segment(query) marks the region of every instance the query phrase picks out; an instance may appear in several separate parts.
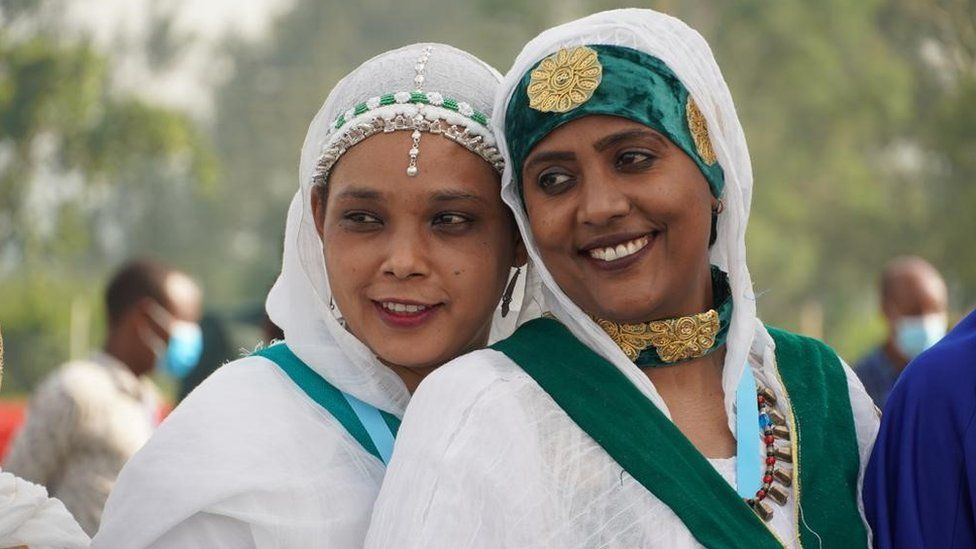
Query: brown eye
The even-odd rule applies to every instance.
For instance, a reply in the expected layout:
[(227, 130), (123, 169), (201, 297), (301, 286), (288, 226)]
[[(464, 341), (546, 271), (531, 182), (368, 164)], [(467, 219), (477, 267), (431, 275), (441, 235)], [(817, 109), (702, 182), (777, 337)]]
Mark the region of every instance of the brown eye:
[(656, 158), (649, 153), (641, 151), (626, 151), (617, 156), (616, 165), (619, 168), (625, 168), (637, 169), (651, 166)]
[(382, 223), (379, 219), (373, 215), (365, 212), (350, 212), (345, 215), (343, 219), (359, 224)]
[(537, 183), (540, 189), (547, 194), (552, 195), (560, 194), (572, 186), (575, 181), (574, 177), (566, 173), (555, 171), (543, 172), (539, 177)]
[(471, 219), (463, 215), (455, 213), (445, 213), (435, 216), (433, 223), (435, 225), (456, 225), (466, 223), (471, 221)]

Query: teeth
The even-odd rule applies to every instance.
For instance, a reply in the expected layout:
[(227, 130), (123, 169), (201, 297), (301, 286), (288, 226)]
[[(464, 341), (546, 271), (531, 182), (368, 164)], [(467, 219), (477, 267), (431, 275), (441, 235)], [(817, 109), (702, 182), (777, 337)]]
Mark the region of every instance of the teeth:
[(633, 254), (644, 248), (649, 242), (648, 236), (643, 236), (628, 242), (602, 248), (597, 248), (589, 250), (589, 255), (593, 258), (608, 262), (623, 258)]
[(381, 302), (384, 308), (393, 312), (413, 314), (426, 310), (429, 307), (422, 305), (407, 304), (392, 302)]

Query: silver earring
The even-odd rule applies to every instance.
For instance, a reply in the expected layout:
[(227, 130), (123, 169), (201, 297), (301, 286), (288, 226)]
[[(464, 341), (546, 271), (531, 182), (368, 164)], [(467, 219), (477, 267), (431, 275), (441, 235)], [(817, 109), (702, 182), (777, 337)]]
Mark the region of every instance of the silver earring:
[(503, 294), (501, 309), (501, 314), (503, 318), (507, 316), (510, 311), (510, 305), (517, 280), (520, 274), (520, 267), (517, 267), (515, 272), (509, 282)]

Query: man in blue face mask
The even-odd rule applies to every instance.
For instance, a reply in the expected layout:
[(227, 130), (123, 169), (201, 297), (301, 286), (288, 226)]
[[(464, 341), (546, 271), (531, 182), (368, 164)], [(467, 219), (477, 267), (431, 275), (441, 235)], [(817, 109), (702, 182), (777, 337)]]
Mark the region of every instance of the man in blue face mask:
[(188, 275), (155, 262), (142, 260), (127, 264), (113, 276), (106, 291), (107, 335), (103, 349), (89, 359), (69, 362), (50, 375), (38, 388), (31, 400), (26, 422), (11, 447), (3, 468), (21, 477), (46, 486), (51, 494), (61, 500), (90, 536), (96, 531), (107, 496), (122, 466), (148, 439), (159, 420), (159, 395), (149, 375), (158, 368), (175, 377), (185, 375), (199, 360), (203, 342), (198, 324), (201, 312), (201, 290)]
[(887, 340), (855, 365), (855, 370), (868, 392), (879, 408), (883, 408), (891, 389), (908, 362), (940, 340), (945, 335), (947, 326), (947, 291), (945, 283), (938, 271), (924, 259), (914, 256), (903, 256), (890, 261), (883, 270), (881, 280), (881, 307), (887, 326)]

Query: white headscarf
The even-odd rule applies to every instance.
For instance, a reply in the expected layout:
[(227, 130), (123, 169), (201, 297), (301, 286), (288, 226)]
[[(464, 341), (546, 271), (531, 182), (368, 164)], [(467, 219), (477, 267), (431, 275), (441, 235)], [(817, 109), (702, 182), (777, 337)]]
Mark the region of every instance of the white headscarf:
[[(410, 397), (401, 379), (388, 368), (382, 365), (368, 348), (339, 324), (331, 297), (321, 240), (315, 227), (311, 209), (313, 177), (323, 152), (344, 136), (347, 128), (400, 114), (413, 118), (419, 111), (412, 103), (395, 104), (354, 115), (350, 111), (356, 105), (387, 94), (415, 90), (415, 64), (429, 47), (430, 53), (424, 71), (423, 90), (466, 103), (475, 112), (490, 114), (500, 75), (496, 70), (470, 54), (444, 44), (414, 44), (378, 56), (366, 62), (337, 84), (310, 125), (302, 150), (298, 190), (289, 208), (281, 273), (268, 297), (267, 310), (272, 321), (284, 330), (286, 341), (294, 353), (339, 389), (390, 413), (401, 416)], [(531, 300), (520, 299), (524, 283), (512, 305), (512, 312), (504, 319), (497, 312), (492, 330), (494, 340), (509, 335), (517, 323), (538, 312), (539, 306), (529, 307)], [(458, 112), (428, 104), (423, 111), (428, 120), (440, 119), (463, 126), (492, 146), (496, 142), (491, 132)], [(334, 126), (340, 114), (347, 119), (341, 129)], [(408, 159), (405, 155), (402, 160), (406, 169)]]
[[(675, 512), (630, 475), (563, 411), (535, 381), (500, 351), (484, 350), (462, 356), (429, 376), (415, 395), (401, 427), (394, 453), (374, 508), (366, 547), (669, 547), (699, 547), (699, 543)], [(608, 45), (629, 47), (659, 58), (674, 72), (697, 103), (707, 122), (711, 143), (724, 172), (724, 211), (719, 217), (717, 240), (711, 249), (710, 262), (728, 272), (734, 304), (722, 380), (730, 431), (735, 432), (735, 394), (748, 360), (751, 372), (777, 395), (790, 418), (789, 399), (777, 378), (773, 340), (758, 319), (746, 259), (744, 238), (752, 188), (752, 172), (745, 140), (727, 87), (704, 38), (679, 20), (650, 10), (628, 9), (600, 13), (548, 30), (527, 44), (506, 76), (495, 104), (494, 127), (504, 128), (508, 101), (524, 76), (537, 62), (565, 47)], [(562, 292), (543, 264), (513, 179), (512, 166), (505, 166), (502, 195), (515, 214), (550, 310), (585, 344), (612, 363), (665, 413), (669, 411), (650, 381), (594, 322)], [(857, 433), (862, 473), (879, 423), (870, 400), (849, 368), (845, 368)], [(795, 496), (767, 524), (789, 546), (798, 546), (801, 511)], [(736, 485), (735, 459), (708, 460), (730, 485)], [(505, 139), (498, 144), (508, 161)]]
[[(266, 546), (299, 547), (318, 542), (347, 547), (362, 545), (374, 500), (386, 470), (382, 462), (364, 449), (335, 418), (309, 400), (285, 374), (263, 357), (251, 356), (221, 367), (174, 410), (149, 442), (124, 468), (108, 501), (94, 547), (163, 547)], [(420, 109), (406, 102), (363, 110), (336, 127), (337, 116), (381, 96), (415, 90), (418, 60), (429, 50), (424, 69), (423, 90), (457, 100), (457, 111), (426, 104), (422, 115), (469, 129), (481, 138), (460, 144), (476, 150), (492, 137), (487, 128), (463, 113), (462, 101), (473, 111), (489, 114), (500, 77), (496, 71), (465, 52), (441, 44), (417, 44), (382, 54), (364, 63), (336, 86), (310, 126), (301, 155), (299, 187), (288, 211), (282, 270), (266, 302), (270, 318), (283, 329), (289, 348), (318, 374), (341, 390), (394, 415), (402, 416), (410, 397), (401, 379), (378, 361), (370, 349), (341, 326), (333, 309), (321, 240), (315, 228), (311, 208), (313, 177), (324, 151), (370, 123), (417, 115)], [(510, 332), (531, 301), (513, 299), (511, 315), (491, 326), (500, 333)], [(408, 166), (408, 156), (390, 160)], [(490, 161), (490, 150), (475, 151)]]
[[(505, 77), (495, 104), (493, 120), (496, 127), (504, 128), (508, 104), (521, 79), (539, 61), (563, 48), (587, 45), (611, 45), (632, 48), (659, 58), (675, 73), (697, 104), (706, 120), (713, 148), (724, 171), (725, 185), (721, 197), (726, 206), (718, 221), (717, 240), (710, 251), (710, 262), (728, 273), (734, 307), (728, 338), (723, 381), (730, 428), (734, 431), (734, 404), (737, 385), (744, 369), (749, 351), (757, 332), (756, 308), (751, 279), (746, 262), (745, 235), (751, 199), (753, 179), (748, 149), (729, 90), (707, 43), (697, 32), (678, 19), (654, 11), (641, 9), (622, 9), (598, 13), (545, 31), (526, 45)], [(532, 262), (542, 282), (545, 301), (553, 314), (571, 330), (577, 338), (611, 362), (666, 414), (667, 408), (649, 380), (594, 321), (564, 294), (542, 262), (509, 162), (504, 169), (502, 197), (515, 214)], [(505, 139), (500, 139), (499, 147), (508, 162), (510, 158)]]

